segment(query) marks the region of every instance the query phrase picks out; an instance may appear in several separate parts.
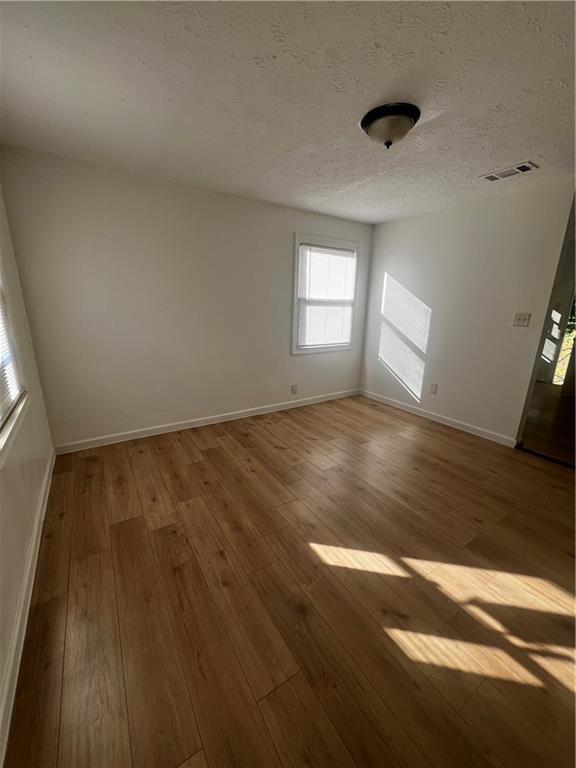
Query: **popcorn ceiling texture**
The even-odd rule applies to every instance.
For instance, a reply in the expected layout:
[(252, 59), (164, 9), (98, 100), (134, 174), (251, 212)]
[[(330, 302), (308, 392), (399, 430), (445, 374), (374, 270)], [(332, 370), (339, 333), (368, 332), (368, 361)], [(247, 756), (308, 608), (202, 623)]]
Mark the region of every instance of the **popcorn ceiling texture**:
[[(376, 222), (453, 205), (465, 199), (499, 192), (478, 176), (527, 159), (542, 165), (535, 178), (568, 173), (573, 169), (574, 59), (574, 5), (568, 2), (350, 3), (235, 2), (209, 3), (14, 3), (1, 4), (1, 140), (12, 144), (245, 196), (363, 221)], [(362, 115), (377, 104), (396, 100), (414, 101), (422, 110), (421, 122), (404, 141), (388, 152), (368, 140), (357, 126)], [(498, 185), (532, 184), (534, 179), (514, 177)]]

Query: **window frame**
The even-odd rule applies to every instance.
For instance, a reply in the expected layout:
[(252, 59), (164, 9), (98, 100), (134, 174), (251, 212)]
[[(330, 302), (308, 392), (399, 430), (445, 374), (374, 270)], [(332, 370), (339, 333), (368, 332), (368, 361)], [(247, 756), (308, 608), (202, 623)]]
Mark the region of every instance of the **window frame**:
[[(359, 242), (337, 238), (314, 235), (297, 232), (294, 239), (293, 301), (292, 312), (292, 330), (291, 351), (292, 355), (314, 354), (334, 352), (350, 351), (354, 344), (356, 321), (356, 308), (359, 265)], [(306, 303), (312, 304), (317, 303), (321, 305), (331, 304), (336, 305), (340, 304), (352, 307), (351, 334), (349, 343), (311, 346), (298, 346), (300, 314), (300, 304), (303, 300), (299, 298), (298, 292), (300, 257), (300, 249), (302, 245), (316, 246), (327, 249), (352, 251), (356, 260), (356, 266), (353, 297), (351, 301), (347, 300), (310, 300)]]

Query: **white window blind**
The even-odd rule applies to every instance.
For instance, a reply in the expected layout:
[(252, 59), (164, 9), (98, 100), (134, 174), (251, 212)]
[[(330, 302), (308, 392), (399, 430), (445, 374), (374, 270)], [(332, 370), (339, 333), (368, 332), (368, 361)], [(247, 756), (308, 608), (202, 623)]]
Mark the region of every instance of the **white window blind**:
[(296, 351), (310, 351), (333, 348), (345, 348), (351, 344), (355, 292), (357, 257), (355, 251), (301, 243), (298, 250), (297, 279), (295, 318)]
[(5, 300), (0, 290), (0, 428), (1, 430), (24, 391), (20, 381), (9, 331)]

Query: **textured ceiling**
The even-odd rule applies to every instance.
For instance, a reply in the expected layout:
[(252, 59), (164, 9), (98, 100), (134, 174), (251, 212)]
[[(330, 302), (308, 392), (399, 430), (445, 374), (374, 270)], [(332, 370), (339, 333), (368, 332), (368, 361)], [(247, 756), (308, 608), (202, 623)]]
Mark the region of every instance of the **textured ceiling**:
[[(538, 177), (569, 172), (573, 169), (574, 59), (574, 4), (567, 2), (427, 2), (315, 3), (267, 2), (173, 3), (105, 2), (99, 3), (3, 2), (0, 7), (1, 45), (0, 138), (9, 143), (260, 199), (371, 222), (452, 205), (466, 197), (491, 195), (497, 190), (478, 175), (525, 160), (541, 164)], [(357, 124), (366, 110), (385, 101), (411, 100), (422, 108), (422, 121), (404, 141), (387, 152), (364, 137)], [(528, 177), (497, 182), (498, 190), (532, 182)]]

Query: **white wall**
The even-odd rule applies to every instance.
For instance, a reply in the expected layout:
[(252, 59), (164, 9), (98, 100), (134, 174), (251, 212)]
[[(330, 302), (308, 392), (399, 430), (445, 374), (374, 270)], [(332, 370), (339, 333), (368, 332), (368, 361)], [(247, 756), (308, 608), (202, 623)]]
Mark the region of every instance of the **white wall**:
[[(370, 281), (369, 304), (362, 381), (362, 388), (380, 396), (488, 431), (491, 436), (513, 444), (518, 428), (565, 231), (574, 187), (572, 178), (561, 178), (545, 183), (533, 183), (523, 188), (520, 181), (514, 190), (458, 207), (378, 225), (375, 229)], [(411, 363), (416, 352), (425, 364), (420, 403), (379, 359), (380, 315), (385, 272), (431, 309), (429, 341), (425, 355), (400, 334), (401, 341), (409, 347), (405, 360)], [(514, 312), (532, 312), (529, 328), (511, 327)], [(420, 305), (407, 299), (405, 313), (409, 319)], [(439, 385), (437, 396), (428, 393), (433, 382)]]
[[(298, 399), (358, 388), (359, 382), (365, 299), (372, 226), (172, 184), (148, 180), (40, 153), (5, 148), (2, 158), (6, 202), (54, 440), (57, 447), (106, 435), (198, 418), (291, 400), (290, 384), (298, 384)], [(294, 242), (295, 231), (360, 241), (357, 315), (353, 351), (296, 356), (290, 355)]]
[(0, 765), (3, 759), (33, 576), (40, 530), (52, 464), (53, 450), (51, 441), (16, 269), (2, 195), (0, 189), (0, 256), (1, 282), (9, 304), (10, 317), (21, 362), (23, 378), (29, 394), (25, 410), (17, 426), (17, 430), (0, 468)]

